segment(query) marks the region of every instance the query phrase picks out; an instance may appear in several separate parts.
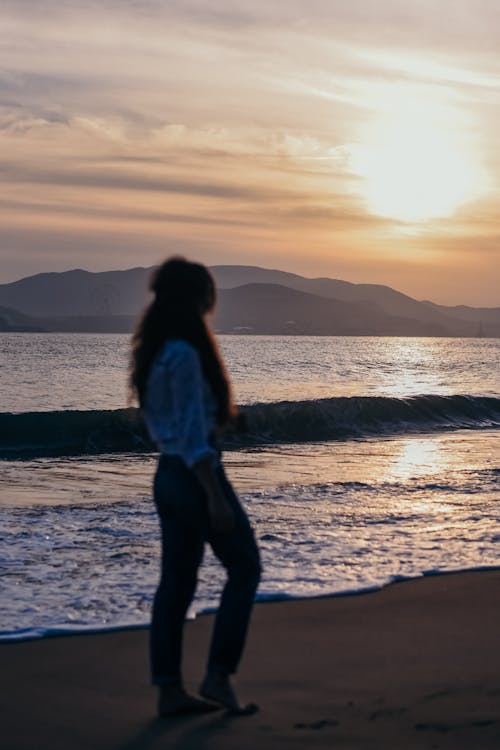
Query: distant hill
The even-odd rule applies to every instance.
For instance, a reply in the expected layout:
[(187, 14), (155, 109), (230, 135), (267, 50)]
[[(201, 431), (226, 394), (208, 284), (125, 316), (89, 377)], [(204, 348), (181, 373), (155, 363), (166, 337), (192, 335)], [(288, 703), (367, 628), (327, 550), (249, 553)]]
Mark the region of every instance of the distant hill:
[[(238, 334), (350, 335), (384, 335), (437, 336), (446, 334), (445, 329), (438, 324), (418, 321), (387, 315), (375, 304), (368, 302), (351, 303), (322, 297), (275, 284), (249, 284), (231, 289), (221, 289), (214, 323), (217, 333)], [(46, 330), (62, 332), (132, 332), (137, 316), (118, 315), (100, 316), (82, 316), (43, 317), (39, 319)]]
[(10, 308), (4, 307), (0, 307), (0, 332), (40, 332), (44, 330), (39, 321)]
[(134, 329), (137, 318), (137, 316), (127, 315), (92, 315), (83, 316), (66, 316), (39, 318), (45, 330), (53, 332), (82, 333), (131, 333)]
[[(372, 284), (358, 284), (330, 278), (306, 278), (292, 273), (255, 267), (235, 266), (216, 266), (211, 267), (220, 288), (228, 288), (239, 285), (238, 280), (242, 283), (273, 283), (328, 298), (349, 302), (372, 302), (388, 315), (410, 319), (427, 323), (434, 323), (450, 331), (450, 335), (474, 336), (477, 327), (471, 326), (469, 317), (461, 318), (456, 308), (436, 305), (426, 302), (420, 302), (387, 286)], [(496, 313), (490, 321), (498, 323), (495, 335), (500, 335), (500, 308), (492, 308)]]
[(143, 306), (147, 297), (147, 282), (152, 269), (135, 268), (130, 270), (95, 273), (82, 270), (75, 270), (58, 273), (45, 273), (25, 278), (9, 284), (0, 285), (0, 305), (7, 305), (28, 315), (50, 317), (77, 316), (135, 315)]
[[(307, 278), (287, 272), (250, 266), (225, 266), (211, 267), (219, 289), (219, 306), (215, 325), (221, 331), (251, 331), (255, 333), (350, 333), (354, 335), (401, 335), (500, 336), (500, 308), (449, 307), (416, 300), (385, 285), (359, 284), (328, 278)], [(40, 274), (0, 286), (0, 304), (38, 319), (40, 327), (55, 330), (123, 331), (132, 329), (134, 320), (147, 301), (147, 282), (152, 269), (139, 267), (130, 270), (94, 273), (82, 270)]]
[(360, 335), (383, 335), (438, 336), (447, 333), (440, 324), (417, 321), (388, 315), (376, 304), (369, 302), (345, 302), (295, 290), (278, 284), (256, 283), (219, 291), (219, 302), (214, 322), (216, 330), (221, 333), (253, 333), (317, 335)]
[(481, 322), (487, 326), (491, 323), (496, 324), (500, 324), (500, 307), (492, 308), (475, 308), (463, 305), (451, 307), (442, 306), (431, 302), (425, 302), (429, 307), (440, 312), (445, 312), (445, 314), (455, 316), (463, 320), (472, 321), (477, 323)]

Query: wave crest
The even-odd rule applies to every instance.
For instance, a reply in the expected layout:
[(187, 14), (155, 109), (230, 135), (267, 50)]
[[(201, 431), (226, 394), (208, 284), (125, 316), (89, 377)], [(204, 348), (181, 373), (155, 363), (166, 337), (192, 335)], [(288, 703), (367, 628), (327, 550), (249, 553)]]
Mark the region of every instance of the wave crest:
[[(462, 395), (443, 396), (433, 395), (420, 395), (406, 398), (377, 396), (349, 397), (258, 404), (241, 407), (247, 423), (246, 432), (230, 432), (223, 441), (223, 447), (227, 449), (270, 443), (304, 442), (421, 433), (458, 429), (475, 429), (500, 428), (500, 398)], [(112, 410), (32, 412), (16, 414), (0, 412), (0, 458), (20, 458), (130, 452), (150, 452), (154, 450), (139, 411), (135, 409)]]

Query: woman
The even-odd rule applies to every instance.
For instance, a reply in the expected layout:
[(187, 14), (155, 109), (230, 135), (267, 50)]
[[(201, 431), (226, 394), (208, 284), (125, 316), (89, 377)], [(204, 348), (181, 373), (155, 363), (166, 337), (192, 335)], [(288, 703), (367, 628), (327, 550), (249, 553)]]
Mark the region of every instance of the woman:
[[(225, 474), (215, 440), (216, 434), (236, 416), (228, 379), (206, 318), (215, 308), (216, 294), (213, 278), (204, 266), (175, 257), (167, 260), (153, 275), (150, 287), (155, 296), (133, 336), (131, 384), (141, 406), (149, 432), (160, 453), (154, 484), (154, 498), (162, 530), (162, 566), (161, 579), (154, 600), (150, 640), (153, 683), (159, 686), (159, 714), (163, 716), (209, 710), (221, 705), (234, 712), (249, 712), (256, 707), (240, 707), (230, 681), (230, 675), (236, 671), (244, 646), (249, 619), (260, 574), (259, 554), (250, 524)], [(203, 700), (191, 696), (184, 690), (181, 673), (182, 638), (185, 616), (194, 594), (205, 542), (209, 543), (227, 571), (227, 580), (215, 622), (206, 671), (200, 690)]]

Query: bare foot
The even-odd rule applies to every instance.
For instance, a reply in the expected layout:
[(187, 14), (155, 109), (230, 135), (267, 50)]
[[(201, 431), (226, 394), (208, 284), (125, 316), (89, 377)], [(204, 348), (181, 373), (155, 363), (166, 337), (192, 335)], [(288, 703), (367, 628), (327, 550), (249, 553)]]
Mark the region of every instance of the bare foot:
[(250, 715), (258, 712), (258, 706), (252, 703), (242, 706), (239, 702), (230, 681), (229, 676), (213, 673), (209, 673), (205, 678), (200, 688), (200, 694), (208, 700), (219, 704), (228, 710), (231, 714), (238, 715)]
[(190, 714), (208, 713), (219, 709), (219, 706), (188, 694), (183, 688), (174, 686), (162, 686), (160, 689), (158, 705), (158, 715), (161, 717), (169, 717)]

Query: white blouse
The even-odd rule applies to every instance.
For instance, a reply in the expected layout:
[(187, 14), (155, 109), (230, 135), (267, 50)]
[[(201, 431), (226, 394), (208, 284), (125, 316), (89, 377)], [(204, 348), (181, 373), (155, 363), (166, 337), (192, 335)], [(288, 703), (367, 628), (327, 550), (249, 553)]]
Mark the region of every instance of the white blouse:
[(162, 454), (180, 456), (188, 467), (192, 468), (197, 462), (208, 457), (218, 458), (218, 453), (213, 444), (213, 436), (215, 431), (217, 406), (211, 389), (203, 375), (198, 351), (190, 344), (182, 339), (171, 339), (166, 342), (154, 359), (147, 380), (143, 404), (143, 412), (146, 424), (152, 440)]

